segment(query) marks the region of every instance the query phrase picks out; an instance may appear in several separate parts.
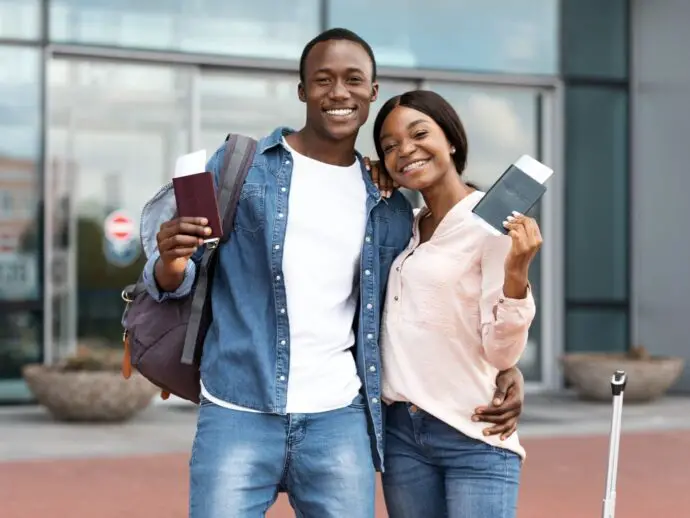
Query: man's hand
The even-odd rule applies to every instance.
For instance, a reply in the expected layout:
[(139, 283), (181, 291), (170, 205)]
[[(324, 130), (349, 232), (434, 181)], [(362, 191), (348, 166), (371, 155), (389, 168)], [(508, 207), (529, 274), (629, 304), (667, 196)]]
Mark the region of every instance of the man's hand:
[(169, 292), (175, 291), (183, 281), (187, 263), (189, 259), (203, 242), (203, 237), (211, 234), (211, 229), (205, 225), (209, 222), (204, 218), (196, 218), (185, 217), (176, 218), (162, 224), (157, 236), (157, 241), (160, 258), (155, 267), (155, 278), (160, 288)]
[(371, 175), (373, 183), (374, 183), (383, 197), (388, 198), (392, 195), (394, 189), (396, 189), (400, 186), (392, 180), (392, 179), (381, 165), (379, 161), (371, 161), (368, 156), (363, 158), (365, 166)]
[(524, 400), (524, 378), (517, 366), (507, 370), (499, 372), (496, 379), (496, 388), (491, 405), (476, 408), (472, 420), (476, 422), (482, 421), (494, 424), (483, 431), (485, 436), (501, 434), (501, 440), (505, 440), (516, 431), (519, 418), (522, 412)]

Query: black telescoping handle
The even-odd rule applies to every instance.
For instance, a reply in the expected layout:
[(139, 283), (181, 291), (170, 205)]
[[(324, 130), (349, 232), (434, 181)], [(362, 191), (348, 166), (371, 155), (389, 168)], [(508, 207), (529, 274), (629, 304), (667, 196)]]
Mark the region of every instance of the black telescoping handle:
[(618, 370), (613, 374), (611, 381), (612, 395), (615, 396), (621, 395), (624, 392), (627, 381), (627, 376), (625, 372), (626, 371)]

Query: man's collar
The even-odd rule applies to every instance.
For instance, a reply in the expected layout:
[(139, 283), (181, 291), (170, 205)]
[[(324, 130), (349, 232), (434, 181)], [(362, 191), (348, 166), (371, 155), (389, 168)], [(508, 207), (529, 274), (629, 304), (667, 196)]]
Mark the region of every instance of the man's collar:
[[(282, 138), (296, 131), (290, 127), (282, 126), (275, 129), (271, 134), (260, 139), (257, 145), (257, 153), (262, 154), (279, 146), (282, 146)], [(369, 172), (365, 169), (362, 155), (356, 150), (355, 151), (356, 156), (361, 166), (364, 180), (367, 187), (368, 194), (377, 201), (382, 200), (380, 193), (374, 184), (372, 180)], [(387, 201), (384, 197), (383, 201)]]
[(258, 142), (257, 147), (257, 153), (262, 154), (278, 146), (282, 145), (282, 139), (283, 137), (295, 132), (295, 130), (289, 127), (282, 126), (277, 128), (269, 135), (264, 137)]

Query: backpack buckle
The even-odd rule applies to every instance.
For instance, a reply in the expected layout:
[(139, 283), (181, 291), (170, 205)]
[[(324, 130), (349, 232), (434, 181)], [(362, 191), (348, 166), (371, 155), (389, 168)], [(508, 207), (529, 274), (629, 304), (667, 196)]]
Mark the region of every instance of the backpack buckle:
[(219, 244), (220, 240), (219, 238), (214, 238), (210, 239), (204, 240), (204, 244), (206, 245), (208, 249), (212, 250), (217, 248)]

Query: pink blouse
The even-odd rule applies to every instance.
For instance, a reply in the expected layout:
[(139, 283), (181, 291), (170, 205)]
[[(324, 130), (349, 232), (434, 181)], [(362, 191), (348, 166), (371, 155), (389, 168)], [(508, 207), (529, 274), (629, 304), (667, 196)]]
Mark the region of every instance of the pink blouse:
[(483, 422), (475, 423), (470, 420), (477, 406), (490, 404), (494, 391), (497, 372), (516, 365), (525, 348), (529, 329), (536, 311), (531, 289), (525, 299), (510, 299), (503, 295), (504, 263), (511, 244), (511, 237), (492, 235), (475, 220), (471, 210), (484, 193), (476, 190), (453, 207), (438, 226), (430, 240), (420, 245), (419, 220), (429, 212), (425, 206), (415, 217), (413, 236), (408, 246), (393, 263), (389, 277), (382, 324), (383, 398), (386, 403), (401, 401), (410, 402), (469, 436), (516, 452), (524, 458), (525, 454), (516, 433), (503, 442), (499, 436), (484, 437), (481, 432), (491, 425)]

